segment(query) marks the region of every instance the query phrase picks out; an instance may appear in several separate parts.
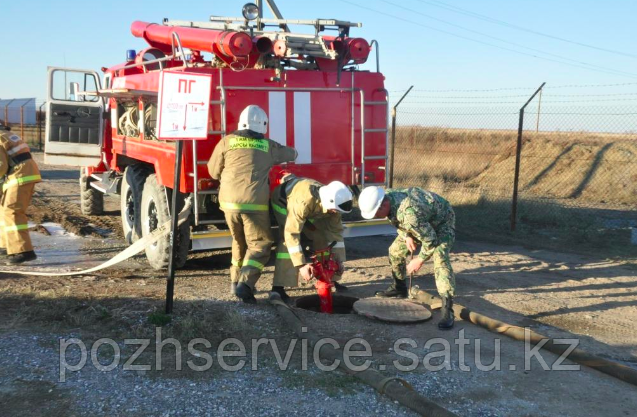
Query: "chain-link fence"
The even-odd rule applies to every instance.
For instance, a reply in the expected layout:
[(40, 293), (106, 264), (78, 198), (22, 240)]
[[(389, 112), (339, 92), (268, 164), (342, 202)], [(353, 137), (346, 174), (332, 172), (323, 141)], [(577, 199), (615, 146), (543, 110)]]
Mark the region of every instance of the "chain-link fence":
[(12, 131), (23, 137), (32, 148), (42, 150), (45, 131), (45, 102), (32, 98), (21, 99), (0, 99), (0, 121), (10, 126)]
[[(563, 244), (583, 244), (591, 249), (620, 243), (634, 251), (629, 244), (637, 222), (637, 93), (580, 91), (575, 94), (546, 86), (527, 105), (521, 118), (520, 109), (533, 93), (532, 89), (525, 92), (455, 92), (442, 93), (413, 90), (398, 107), (394, 146), (393, 187), (420, 186), (446, 197), (459, 211), (459, 229), (484, 235), (535, 236), (550, 243)], [(517, 193), (513, 193), (516, 181), (516, 162), (518, 158)]]

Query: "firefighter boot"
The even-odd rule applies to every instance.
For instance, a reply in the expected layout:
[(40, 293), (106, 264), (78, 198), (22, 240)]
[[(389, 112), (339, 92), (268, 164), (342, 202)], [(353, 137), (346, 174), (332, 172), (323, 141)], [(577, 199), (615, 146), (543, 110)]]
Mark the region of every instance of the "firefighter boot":
[(237, 286), (239, 284), (236, 282), (231, 282), (230, 294), (233, 295), (235, 295)]
[(250, 304), (256, 304), (257, 302), (256, 298), (254, 297), (253, 290), (245, 283), (242, 282), (236, 285), (235, 295), (239, 298), (245, 303)]
[(340, 292), (347, 291), (348, 289), (348, 287), (335, 281), (334, 283), (333, 281), (334, 287), (334, 292)]
[(394, 282), (387, 290), (383, 291), (377, 291), (375, 294), (376, 297), (387, 298), (407, 298), (408, 294), (408, 289), (406, 284), (404, 280), (399, 280), (401, 279), (394, 278)]
[(286, 292), (283, 286), (273, 286), (271, 292), (275, 292), (275, 293), (279, 294), (283, 302), (287, 303), (290, 299), (290, 297)]
[(452, 328), (454, 324), (453, 300), (451, 296), (447, 295), (441, 297), (442, 301), (442, 305), (441, 310), (442, 317), (438, 324), (438, 328), (442, 330), (447, 330)]
[(17, 254), (9, 255), (8, 254), (8, 259), (7, 263), (10, 265), (17, 265), (26, 262), (31, 261), (36, 259), (37, 257), (34, 251), (32, 250), (30, 251), (22, 252)]
[(0, 258), (5, 258), (9, 255), (7, 255), (7, 251), (6, 248), (0, 248)]

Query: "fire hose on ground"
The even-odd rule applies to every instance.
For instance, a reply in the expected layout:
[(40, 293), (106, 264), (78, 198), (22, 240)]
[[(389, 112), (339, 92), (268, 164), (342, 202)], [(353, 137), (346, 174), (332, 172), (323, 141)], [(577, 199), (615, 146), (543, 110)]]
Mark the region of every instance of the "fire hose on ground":
[[(527, 337), (532, 346), (540, 345), (540, 348), (558, 355), (564, 354), (570, 346), (556, 343), (550, 338), (535, 332), (525, 329), (521, 327), (509, 324), (472, 311), (462, 305), (454, 303), (453, 308), (455, 317), (474, 324), (492, 332), (505, 335), (519, 341), (525, 342)], [(613, 361), (605, 359), (576, 348), (568, 356), (569, 360), (604, 373), (633, 385), (637, 385), (637, 370)], [(417, 301), (430, 305), (441, 300), (417, 287), (413, 287), (410, 292), (410, 296)]]
[[(64, 276), (85, 275), (110, 267), (122, 262), (143, 251), (149, 245), (151, 245), (170, 233), (171, 229), (171, 222), (170, 220), (156, 228), (153, 232), (137, 241), (115, 256), (104, 263), (88, 269), (78, 271), (64, 272), (58, 272), (15, 270), (0, 270), (1, 274), (12, 274), (34, 276)], [(184, 207), (179, 214), (178, 219), (179, 225), (183, 224), (189, 217), (192, 203), (190, 198), (187, 198)]]
[[(361, 371), (354, 371), (345, 365), (343, 350), (335, 348), (328, 343), (322, 346), (320, 353), (321, 359), (332, 361), (339, 361), (339, 368), (346, 373), (355, 377), (361, 381), (377, 390), (378, 392), (424, 416), (439, 417), (456, 415), (419, 394), (404, 380), (394, 377), (388, 377), (373, 369), (368, 369)], [(296, 314), (292, 308), (283, 302), (278, 294), (273, 293), (270, 297), (270, 302), (289, 327), (293, 329), (297, 336), (307, 340), (312, 347), (322, 339), (310, 330), (300, 317)]]

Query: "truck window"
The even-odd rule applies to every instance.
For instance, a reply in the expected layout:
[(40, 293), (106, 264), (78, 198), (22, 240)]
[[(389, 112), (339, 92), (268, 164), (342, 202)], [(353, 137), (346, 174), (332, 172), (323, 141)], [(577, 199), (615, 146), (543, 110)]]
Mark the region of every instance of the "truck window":
[(100, 99), (96, 96), (88, 96), (77, 94), (77, 92), (90, 91), (98, 91), (97, 82), (94, 75), (81, 72), (62, 70), (56, 70), (53, 72), (52, 85), (51, 83), (52, 91), (51, 95), (54, 100), (78, 102), (95, 102)]

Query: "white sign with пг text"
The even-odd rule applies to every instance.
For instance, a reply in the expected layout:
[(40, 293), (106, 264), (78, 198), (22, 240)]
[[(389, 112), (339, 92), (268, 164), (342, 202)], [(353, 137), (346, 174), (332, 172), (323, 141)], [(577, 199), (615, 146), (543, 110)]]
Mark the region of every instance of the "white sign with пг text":
[(160, 76), (159, 85), (159, 96), (157, 126), (157, 137), (164, 140), (207, 139), (211, 91), (211, 75), (163, 71)]

